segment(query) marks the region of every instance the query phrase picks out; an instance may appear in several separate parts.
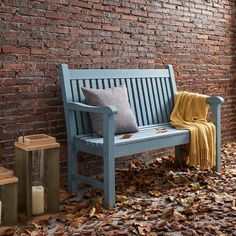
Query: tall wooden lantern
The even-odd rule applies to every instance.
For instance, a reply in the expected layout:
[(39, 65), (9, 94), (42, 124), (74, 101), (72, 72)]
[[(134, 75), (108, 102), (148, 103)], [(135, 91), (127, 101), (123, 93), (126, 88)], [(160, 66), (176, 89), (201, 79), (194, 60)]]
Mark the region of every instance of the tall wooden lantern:
[(56, 142), (55, 138), (44, 134), (39, 134), (35, 135), (31, 135), (19, 137), (17, 142), (15, 142), (15, 175), (19, 178), (18, 190), (18, 213), (25, 215), (27, 220), (31, 220), (33, 215), (39, 215), (45, 213), (55, 213), (59, 211), (59, 170), (60, 148), (60, 144)]
[(13, 174), (13, 172), (3, 167), (0, 167), (0, 224), (3, 225), (9, 226), (11, 225), (15, 225), (17, 222), (17, 184), (18, 180)]

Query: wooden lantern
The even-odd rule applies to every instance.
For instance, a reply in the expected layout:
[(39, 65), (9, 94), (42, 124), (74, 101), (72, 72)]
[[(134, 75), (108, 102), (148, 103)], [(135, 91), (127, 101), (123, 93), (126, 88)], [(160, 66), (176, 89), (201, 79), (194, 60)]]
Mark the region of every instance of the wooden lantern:
[(17, 186), (18, 178), (16, 178), (13, 174), (13, 172), (3, 167), (0, 167), (0, 224), (3, 225), (7, 226), (14, 225), (17, 223)]
[[(32, 215), (36, 215), (46, 213), (55, 213), (59, 211), (59, 172), (60, 150), (60, 144), (56, 142), (55, 138), (44, 134), (39, 134), (35, 135), (30, 135), (17, 138), (19, 142), (15, 142), (15, 173), (19, 180), (18, 190), (18, 209), (20, 216), (22, 212), (26, 217), (26, 220), (32, 220)], [(35, 175), (39, 176), (39, 180), (40, 184), (34, 185), (34, 179)], [(35, 161), (38, 163), (39, 167), (36, 171), (34, 168)], [(35, 158), (35, 153), (37, 154)]]

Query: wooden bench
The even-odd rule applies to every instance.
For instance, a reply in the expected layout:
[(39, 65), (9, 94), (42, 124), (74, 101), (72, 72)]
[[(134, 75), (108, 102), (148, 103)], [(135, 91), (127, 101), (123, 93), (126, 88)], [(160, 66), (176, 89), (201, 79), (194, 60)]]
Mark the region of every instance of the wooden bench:
[[(115, 158), (156, 149), (175, 146), (176, 159), (179, 160), (182, 156), (180, 145), (189, 143), (189, 131), (185, 130), (177, 130), (169, 125), (170, 115), (174, 105), (174, 95), (176, 92), (176, 84), (172, 65), (167, 65), (165, 69), (69, 69), (66, 64), (60, 65), (60, 76), (67, 130), (68, 152), (68, 168), (69, 190), (77, 193), (78, 183), (81, 182), (104, 190), (104, 204), (107, 209), (115, 205)], [(84, 96), (80, 87), (98, 88), (103, 89), (125, 84), (127, 88), (130, 104), (137, 121), (139, 128), (139, 132), (134, 134), (130, 139), (122, 139), (120, 135), (114, 135), (114, 115), (117, 114), (117, 110), (114, 106), (97, 107), (86, 105)], [(90, 153), (103, 157), (104, 171), (104, 175), (103, 182), (99, 182), (91, 178), (78, 174), (77, 159), (79, 151)], [(211, 106), (213, 114), (213, 121), (216, 126), (216, 159), (217, 157), (216, 171), (220, 171), (221, 161), (221, 115), (220, 111), (223, 98), (219, 97), (210, 97), (206, 100)], [(92, 131), (88, 112), (101, 113), (103, 118), (103, 138), (96, 138), (91, 135)], [(164, 133), (157, 133), (155, 128), (163, 127), (168, 130)]]

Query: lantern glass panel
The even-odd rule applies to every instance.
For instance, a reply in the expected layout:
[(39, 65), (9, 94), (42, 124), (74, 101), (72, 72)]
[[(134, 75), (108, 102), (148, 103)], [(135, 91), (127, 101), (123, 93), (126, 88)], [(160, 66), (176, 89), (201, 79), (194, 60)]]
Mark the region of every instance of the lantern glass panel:
[(44, 175), (45, 177), (44, 168), (44, 151), (42, 150), (36, 150), (32, 152), (32, 214), (35, 215), (43, 214), (46, 210), (47, 203), (46, 198), (46, 186), (44, 182)]

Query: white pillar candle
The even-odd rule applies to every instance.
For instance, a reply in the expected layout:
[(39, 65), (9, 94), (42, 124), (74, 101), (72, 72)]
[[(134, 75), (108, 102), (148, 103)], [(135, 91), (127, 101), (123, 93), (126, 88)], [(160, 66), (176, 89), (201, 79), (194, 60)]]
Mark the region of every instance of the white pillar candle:
[(44, 213), (44, 187), (40, 185), (38, 186), (33, 186), (32, 189), (32, 214), (35, 215), (41, 214)]
[(0, 224), (2, 224), (2, 201), (0, 201)]

